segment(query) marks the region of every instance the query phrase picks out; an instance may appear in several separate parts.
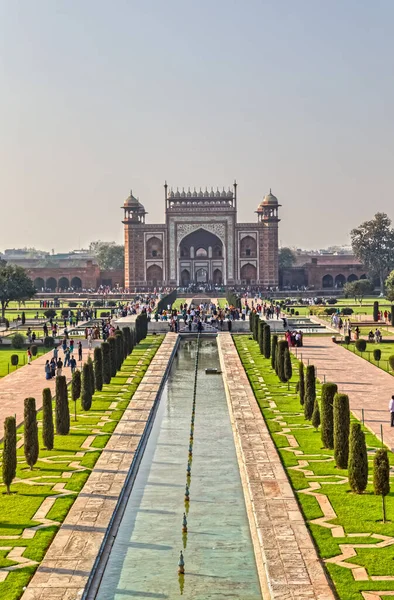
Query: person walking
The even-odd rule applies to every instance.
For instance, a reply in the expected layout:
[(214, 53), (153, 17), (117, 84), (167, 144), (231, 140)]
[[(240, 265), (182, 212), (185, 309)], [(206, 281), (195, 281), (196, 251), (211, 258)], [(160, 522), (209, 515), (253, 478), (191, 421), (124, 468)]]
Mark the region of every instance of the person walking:
[(78, 341), (78, 360), (81, 361), (82, 361), (82, 342), (80, 341)]
[(70, 359), (69, 364), (71, 368), (71, 374), (73, 374), (75, 372), (77, 364), (76, 360), (75, 359), (73, 354)]
[(62, 375), (62, 371), (63, 363), (60, 357), (59, 358), (56, 364), (57, 369), (56, 370), (56, 374), (57, 376), (61, 376)]
[(52, 379), (51, 378), (51, 367), (49, 361), (50, 360), (46, 360), (46, 363), (44, 368), (45, 372), (45, 376), (46, 380)]
[(393, 394), (389, 403), (389, 408), (391, 419), (391, 427), (394, 427), (394, 396)]
[(27, 364), (30, 365), (31, 365), (32, 355), (30, 347), (30, 345), (27, 349)]

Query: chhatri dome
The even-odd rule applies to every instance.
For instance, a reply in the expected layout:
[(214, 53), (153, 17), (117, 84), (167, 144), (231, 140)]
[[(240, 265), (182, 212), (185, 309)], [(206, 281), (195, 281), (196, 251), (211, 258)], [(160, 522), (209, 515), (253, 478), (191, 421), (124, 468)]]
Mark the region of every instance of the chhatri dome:
[(278, 207), (279, 205), (278, 199), (272, 193), (271, 189), (270, 187), (270, 192), (263, 199), (260, 203), (258, 207), (257, 212), (258, 212), (267, 206)]
[(128, 208), (139, 212), (145, 212), (145, 208), (144, 207), (136, 197), (134, 197), (131, 190), (129, 196), (125, 199), (124, 204), (124, 208)]

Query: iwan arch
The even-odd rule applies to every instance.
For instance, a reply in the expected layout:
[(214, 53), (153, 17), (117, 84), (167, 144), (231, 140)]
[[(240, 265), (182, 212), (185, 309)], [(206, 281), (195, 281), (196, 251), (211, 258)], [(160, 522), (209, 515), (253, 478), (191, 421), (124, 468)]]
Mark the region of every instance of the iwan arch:
[(278, 283), (278, 212), (279, 204), (277, 198), (270, 192), (258, 205), (256, 223), (238, 223), (237, 218), (237, 183), (229, 190), (174, 191), (164, 184), (166, 216), (164, 224), (146, 224), (146, 209), (132, 193), (124, 202), (125, 260), (125, 288), (168, 285), (185, 287), (191, 283), (213, 283), (223, 285), (258, 285), (264, 287), (276, 287)]

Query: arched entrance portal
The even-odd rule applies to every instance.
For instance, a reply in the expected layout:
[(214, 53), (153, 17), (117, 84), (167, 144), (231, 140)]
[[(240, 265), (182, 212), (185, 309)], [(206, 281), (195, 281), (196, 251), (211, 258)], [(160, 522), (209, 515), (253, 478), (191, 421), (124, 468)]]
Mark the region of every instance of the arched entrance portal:
[(202, 228), (198, 228), (197, 230), (187, 235), (180, 241), (178, 251), (178, 277), (179, 285), (186, 287), (192, 283), (197, 284), (219, 284), (226, 283), (225, 252), (225, 248), (221, 239), (216, 235)]

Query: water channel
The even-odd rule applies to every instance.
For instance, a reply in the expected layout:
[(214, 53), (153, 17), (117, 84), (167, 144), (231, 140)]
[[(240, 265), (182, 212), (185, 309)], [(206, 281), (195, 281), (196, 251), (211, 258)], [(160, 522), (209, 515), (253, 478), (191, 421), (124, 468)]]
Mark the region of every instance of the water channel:
[[(195, 356), (197, 347), (196, 339), (183, 339), (162, 396), (152, 429), (126, 509), (96, 596), (97, 600), (154, 599), (173, 599), (179, 597), (196, 600), (225, 599), (262, 600), (249, 528), (222, 376), (205, 374), (205, 368), (220, 367), (216, 339), (203, 339), (200, 343), (193, 452), (190, 486), (190, 501), (187, 514), (188, 534), (182, 535), (182, 520), (185, 509), (184, 501), (193, 397)], [(185, 576), (178, 577), (178, 562), (180, 550), (184, 552)]]

